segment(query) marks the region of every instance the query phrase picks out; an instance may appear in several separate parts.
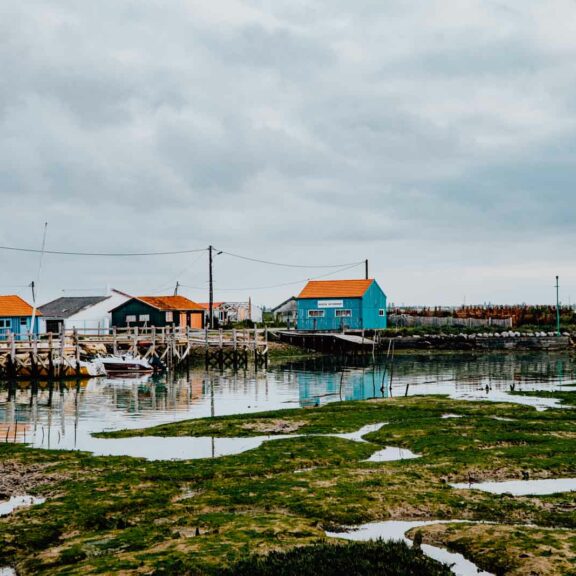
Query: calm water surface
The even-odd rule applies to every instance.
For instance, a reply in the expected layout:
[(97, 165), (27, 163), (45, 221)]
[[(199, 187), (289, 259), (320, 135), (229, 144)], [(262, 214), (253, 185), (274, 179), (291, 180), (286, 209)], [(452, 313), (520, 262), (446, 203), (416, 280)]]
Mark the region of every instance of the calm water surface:
[[(92, 379), (77, 385), (73, 382), (53, 385), (21, 383), (16, 387), (0, 382), (0, 441), (26, 441), (37, 447), (47, 448), (92, 450), (98, 453), (123, 453), (120, 444), (115, 449), (110, 440), (98, 440), (91, 437), (90, 432), (148, 426), (192, 418), (318, 405), (342, 400), (438, 393), (469, 400), (513, 401), (542, 409), (558, 405), (555, 399), (512, 397), (508, 393), (513, 386), (515, 390), (556, 389), (576, 383), (574, 362), (570, 355), (527, 354), (441, 355), (418, 354), (397, 356), (392, 374), (382, 366), (343, 365), (325, 360), (297, 362), (271, 367), (268, 371), (239, 373), (196, 370), (177, 377), (144, 377), (136, 379)], [(243, 451), (252, 439), (193, 439), (198, 454), (209, 456), (229, 451), (228, 443), (238, 441), (232, 452)], [(153, 451), (163, 449), (148, 438), (132, 440), (134, 455), (153, 457)], [(191, 439), (181, 440), (184, 453), (189, 449)], [(174, 457), (180, 457), (176, 446)]]
[[(409, 530), (433, 524), (447, 524), (461, 521), (389, 521), (369, 523), (356, 527), (351, 532), (341, 533), (326, 532), (329, 537), (340, 538), (353, 541), (367, 541), (381, 538), (386, 541), (393, 540), (402, 540), (411, 546), (412, 542), (405, 535)], [(452, 573), (456, 576), (493, 576), (492, 574), (481, 570), (474, 564), (458, 553), (449, 552), (448, 550), (422, 543), (422, 551), (428, 556), (434, 559), (447, 564), (451, 567)]]

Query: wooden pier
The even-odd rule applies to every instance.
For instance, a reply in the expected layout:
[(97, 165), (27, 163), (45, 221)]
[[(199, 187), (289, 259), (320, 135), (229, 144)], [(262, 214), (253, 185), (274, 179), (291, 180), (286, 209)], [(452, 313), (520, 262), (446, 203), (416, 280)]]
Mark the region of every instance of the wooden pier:
[(364, 333), (356, 334), (350, 334), (322, 332), (275, 331), (274, 335), (282, 342), (303, 348), (337, 356), (364, 355), (373, 355), (378, 347), (378, 334), (371, 338), (365, 337)]
[(21, 378), (55, 380), (71, 377), (86, 377), (86, 362), (108, 355), (121, 356), (126, 355), (147, 360), (157, 370), (172, 370), (180, 366), (186, 366), (194, 359), (204, 359), (206, 368), (247, 368), (251, 363), (257, 367), (266, 366), (268, 362), (268, 333), (266, 329), (245, 329), (226, 331), (218, 331), (152, 327), (148, 328), (126, 328), (109, 330), (63, 331), (58, 334), (29, 335), (26, 339), (18, 339), (12, 334), (8, 334), (5, 340), (0, 340), (0, 378), (12, 380)]

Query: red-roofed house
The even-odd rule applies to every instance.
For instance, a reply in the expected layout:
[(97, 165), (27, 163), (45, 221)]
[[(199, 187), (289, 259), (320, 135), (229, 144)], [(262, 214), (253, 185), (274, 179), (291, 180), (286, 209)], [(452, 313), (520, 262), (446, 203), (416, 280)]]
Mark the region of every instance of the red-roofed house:
[(182, 328), (188, 327), (201, 329), (204, 325), (204, 308), (198, 304), (180, 295), (174, 296), (145, 296), (133, 297), (110, 311), (112, 315), (112, 325), (118, 327), (136, 326), (141, 327), (151, 327), (178, 326)]
[[(0, 338), (3, 339), (7, 338), (9, 333), (14, 334), (17, 339), (24, 339), (32, 330), (32, 325), (33, 307), (20, 297), (16, 295), (9, 295), (5, 296), (0, 296)], [(35, 316), (33, 333), (38, 334), (38, 317), (42, 314), (37, 311)]]
[(314, 331), (336, 331), (346, 329), (365, 329), (370, 330), (386, 328), (387, 323), (386, 310), (386, 296), (374, 278), (366, 280), (333, 280), (309, 281), (297, 298), (297, 326), (299, 330)]

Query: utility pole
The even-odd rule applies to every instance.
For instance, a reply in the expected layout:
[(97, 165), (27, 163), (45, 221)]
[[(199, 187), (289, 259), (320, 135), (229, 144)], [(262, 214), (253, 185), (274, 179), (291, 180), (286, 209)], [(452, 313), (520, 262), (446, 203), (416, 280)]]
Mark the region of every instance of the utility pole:
[(179, 281), (177, 281), (176, 284), (174, 292), (174, 296), (177, 296), (178, 294), (179, 285)]
[(367, 258), (365, 261), (365, 279), (368, 280), (369, 278), (369, 262)]
[(209, 326), (212, 330), (213, 326), (213, 247), (211, 244), (209, 247)]
[(556, 320), (557, 336), (560, 336), (560, 312), (559, 291), (559, 276), (556, 276), (556, 286), (555, 284), (556, 292)]

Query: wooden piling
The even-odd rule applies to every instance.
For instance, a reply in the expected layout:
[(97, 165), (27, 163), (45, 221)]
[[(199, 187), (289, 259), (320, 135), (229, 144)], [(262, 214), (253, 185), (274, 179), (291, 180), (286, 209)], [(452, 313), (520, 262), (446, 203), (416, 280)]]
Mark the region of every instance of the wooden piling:
[(64, 325), (62, 322), (59, 327), (59, 332), (60, 348), (59, 357), (58, 376), (60, 379), (64, 377), (66, 368), (65, 363), (65, 330)]
[(76, 376), (79, 377), (81, 376), (80, 353), (80, 347), (78, 334), (76, 326), (73, 330), (73, 339), (75, 351), (75, 359), (76, 363), (75, 366)]

